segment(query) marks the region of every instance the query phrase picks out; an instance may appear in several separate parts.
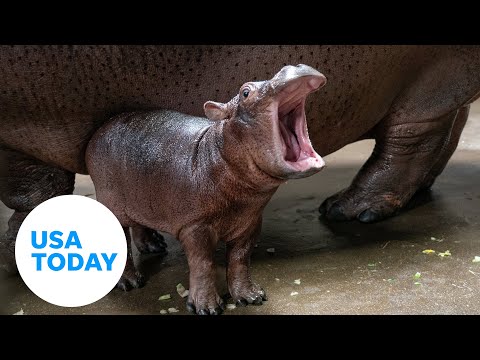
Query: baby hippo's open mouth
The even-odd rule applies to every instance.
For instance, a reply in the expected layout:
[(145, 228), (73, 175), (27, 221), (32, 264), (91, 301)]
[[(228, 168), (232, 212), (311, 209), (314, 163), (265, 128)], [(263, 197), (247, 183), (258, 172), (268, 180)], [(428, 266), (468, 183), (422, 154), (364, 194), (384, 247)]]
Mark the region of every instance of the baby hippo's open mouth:
[(290, 81), (282, 87), (277, 96), (278, 104), (277, 115), (277, 119), (283, 152), (283, 159), (286, 165), (292, 172), (309, 173), (319, 171), (325, 164), (323, 160), (314, 150), (309, 139), (305, 111), (305, 102), (307, 95), (316, 90), (325, 83), (325, 79), (319, 72), (318, 75), (306, 75)]
[(290, 162), (297, 162), (313, 155), (311, 147), (305, 139), (309, 137), (305, 133), (306, 122), (304, 116), (304, 100), (300, 100), (298, 104), (294, 105), (293, 109), (281, 112), (280, 108), (278, 114), (280, 131), (284, 145), (284, 160)]

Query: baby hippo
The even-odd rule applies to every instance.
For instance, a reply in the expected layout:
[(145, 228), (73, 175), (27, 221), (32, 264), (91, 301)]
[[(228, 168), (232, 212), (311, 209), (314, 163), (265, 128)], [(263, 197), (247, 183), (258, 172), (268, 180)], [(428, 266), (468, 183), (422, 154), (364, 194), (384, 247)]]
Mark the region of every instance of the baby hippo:
[(142, 286), (142, 276), (135, 270), (131, 255), (129, 227), (133, 228), (134, 242), (144, 248), (147, 228), (170, 233), (182, 243), (190, 269), (187, 307), (189, 311), (199, 314), (220, 314), (225, 307), (216, 289), (214, 253), (218, 240), (226, 241), (227, 279), (229, 292), (238, 305), (259, 304), (267, 298), (264, 290), (252, 281), (249, 270), (250, 256), (261, 229), (262, 211), (278, 187), (289, 179), (302, 178), (312, 175), (324, 167), (324, 161), (313, 149), (309, 138), (305, 116), (305, 102), (307, 95), (323, 86), (327, 79), (320, 73), (307, 65), (285, 66), (271, 80), (244, 84), (237, 95), (227, 103), (209, 102), (204, 103), (205, 119), (167, 110), (132, 112), (116, 116), (97, 131), (88, 145), (86, 156), (88, 169), (95, 186), (97, 199), (114, 213), (124, 228), (130, 254), (119, 286), (125, 288)]

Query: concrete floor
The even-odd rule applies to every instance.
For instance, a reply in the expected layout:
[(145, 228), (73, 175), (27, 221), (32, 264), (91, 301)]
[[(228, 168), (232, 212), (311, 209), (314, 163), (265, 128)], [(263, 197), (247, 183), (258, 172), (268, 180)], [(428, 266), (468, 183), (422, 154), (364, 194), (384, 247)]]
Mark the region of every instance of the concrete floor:
[[(475, 256), (480, 256), (480, 139), (480, 102), (472, 107), (471, 115), (458, 149), (443, 174), (439, 177), (430, 194), (419, 200), (414, 208), (380, 223), (367, 225), (356, 223), (327, 224), (319, 221), (317, 209), (323, 199), (347, 186), (370, 153), (374, 142), (365, 141), (350, 145), (326, 158), (328, 168), (313, 177), (292, 181), (281, 187), (265, 210), (262, 237), (252, 257), (253, 279), (263, 286), (269, 296), (269, 301), (260, 306), (251, 306), (225, 311), (228, 315), (249, 314), (480, 314), (480, 263), (472, 263)], [(183, 299), (176, 294), (175, 285), (180, 282), (188, 288), (188, 269), (185, 257), (176, 240), (168, 238), (169, 254), (164, 257), (154, 256), (136, 257), (148, 279), (145, 288), (125, 293), (115, 289), (107, 296), (94, 304), (78, 308), (63, 308), (48, 304), (30, 292), (19, 277), (2, 279), (0, 285), (0, 304), (4, 313), (11, 314), (23, 309), (26, 314), (160, 314), (160, 310), (175, 307), (180, 311), (174, 315), (187, 314)], [(224, 258), (224, 249), (222, 245), (217, 252), (218, 268), (218, 286), (221, 294), (226, 293)], [(94, 197), (94, 190), (88, 176), (78, 176), (75, 193)], [(4, 233), (10, 212), (1, 207), (0, 231)], [(450, 258), (421, 252), (426, 249), (432, 249), (438, 252), (451, 251)], [(173, 296), (171, 300), (159, 301), (158, 296), (169, 293)], [(274, 247), (276, 252), (270, 255), (265, 249)], [(413, 279), (417, 272), (421, 273), (420, 279)], [(300, 284), (293, 283), (299, 278)]]

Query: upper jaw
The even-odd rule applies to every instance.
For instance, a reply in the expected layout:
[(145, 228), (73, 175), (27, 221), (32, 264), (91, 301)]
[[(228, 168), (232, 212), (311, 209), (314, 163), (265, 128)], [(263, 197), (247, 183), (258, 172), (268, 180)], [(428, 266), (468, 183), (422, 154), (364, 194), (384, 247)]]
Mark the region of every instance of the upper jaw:
[[(299, 64), (296, 66), (286, 66), (279, 71), (270, 82), (276, 90), (284, 90), (281, 88), (289, 87), (293, 83), (299, 80), (303, 81), (303, 84), (310, 88), (309, 92), (314, 91), (322, 87), (326, 83), (326, 79), (324, 75), (315, 69), (309, 66), (303, 64)], [(291, 91), (295, 91), (292, 88)], [(286, 89), (287, 91), (291, 90)]]

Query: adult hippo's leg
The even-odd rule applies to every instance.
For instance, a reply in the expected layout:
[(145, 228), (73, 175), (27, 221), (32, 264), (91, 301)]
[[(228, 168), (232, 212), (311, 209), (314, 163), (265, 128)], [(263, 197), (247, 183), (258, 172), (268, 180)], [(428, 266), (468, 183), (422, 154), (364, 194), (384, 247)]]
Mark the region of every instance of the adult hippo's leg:
[(373, 153), (354, 179), (351, 185), (346, 189), (325, 200), (319, 210), (328, 220), (342, 221), (351, 220), (356, 218), (362, 222), (375, 222), (393, 215), (405, 205), (419, 189), (432, 184), (436, 176), (440, 174), (455, 148), (461, 131), (455, 125), (462, 129), (468, 112), (462, 108), (437, 118), (417, 122), (396, 117), (395, 115), (386, 118), (375, 128), (376, 138), (376, 143)]
[[(356, 218), (362, 222), (374, 222), (395, 214), (399, 210), (404, 207), (417, 191), (432, 185), (434, 180), (441, 172), (455, 149), (468, 113), (467, 105), (479, 96), (480, 77), (472, 77), (472, 72), (479, 64), (480, 58), (471, 52), (471, 47), (457, 51), (424, 66), (419, 73), (415, 75), (415, 81), (408, 83), (395, 98), (383, 120), (378, 123), (371, 132), (376, 141), (374, 151), (348, 188), (325, 200), (319, 210), (328, 219), (342, 221)], [(463, 84), (455, 86), (451, 84)]]
[(72, 194), (74, 188), (75, 174), (51, 165), (19, 152), (4, 148), (0, 150), (2, 156), (3, 170), (0, 179), (0, 200), (8, 207), (15, 210), (8, 223), (8, 229), (1, 240), (0, 253), (0, 267), (10, 273), (15, 274), (17, 270), (14, 257), (15, 240), (19, 229), (26, 216), (39, 204), (55, 196)]
[(450, 139), (448, 145), (444, 148), (443, 152), (439, 155), (438, 159), (424, 181), (419, 190), (429, 189), (433, 184), (438, 175), (442, 173), (446, 165), (456, 149), (462, 132), (468, 118), (470, 106), (468, 105), (463, 107), (459, 110), (457, 115), (450, 135)]

